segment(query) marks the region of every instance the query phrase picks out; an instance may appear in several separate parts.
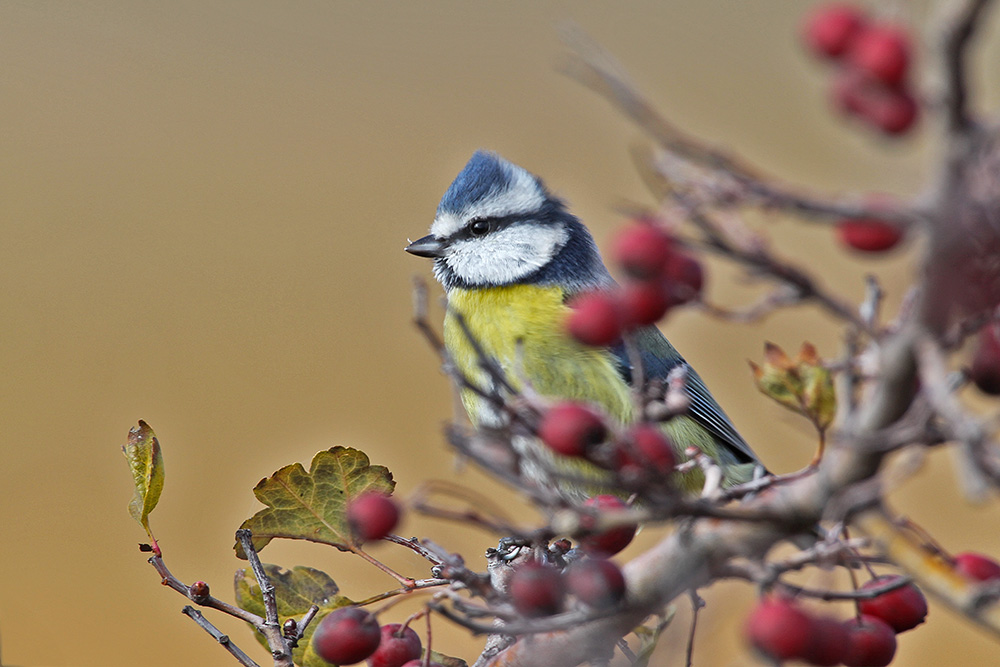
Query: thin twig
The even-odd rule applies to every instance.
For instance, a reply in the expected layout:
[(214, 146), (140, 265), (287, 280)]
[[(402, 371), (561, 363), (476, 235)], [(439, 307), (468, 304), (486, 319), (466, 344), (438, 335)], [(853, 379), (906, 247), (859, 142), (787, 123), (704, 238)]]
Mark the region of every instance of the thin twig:
[(283, 636), (278, 616), (277, 602), (274, 587), (261, 562), (258, 554), (253, 544), (251, 531), (247, 529), (236, 530), (236, 539), (241, 545), (246, 555), (261, 591), (263, 603), (265, 607), (265, 619), (257, 628), (265, 637), (276, 667), (293, 667), (292, 654), (288, 640)]
[(207, 632), (244, 667), (261, 667), (255, 662), (233, 643), (228, 636), (223, 633), (204, 617), (202, 613), (188, 604), (182, 609), (182, 613), (186, 615)]

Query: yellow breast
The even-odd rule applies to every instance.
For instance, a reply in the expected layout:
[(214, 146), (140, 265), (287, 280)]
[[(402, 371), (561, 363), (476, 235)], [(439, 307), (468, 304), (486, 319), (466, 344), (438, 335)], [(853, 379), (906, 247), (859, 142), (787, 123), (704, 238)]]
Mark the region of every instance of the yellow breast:
[[(622, 423), (630, 422), (633, 409), (629, 388), (618, 373), (613, 355), (606, 350), (579, 345), (565, 333), (563, 323), (568, 311), (561, 288), (547, 286), (515, 285), (488, 289), (451, 289), (448, 296), (449, 309), (463, 316), (471, 333), (487, 354), (497, 359), (513, 385), (521, 389), (526, 380), (537, 393), (546, 396), (587, 401), (603, 407), (608, 415)], [(459, 369), (469, 377), (483, 384), (487, 382), (472, 345), (452, 314), (445, 319), (445, 343)], [(479, 424), (485, 416), (484, 406), (467, 391), (463, 400), (472, 420)], [(517, 360), (519, 344), (521, 360)]]

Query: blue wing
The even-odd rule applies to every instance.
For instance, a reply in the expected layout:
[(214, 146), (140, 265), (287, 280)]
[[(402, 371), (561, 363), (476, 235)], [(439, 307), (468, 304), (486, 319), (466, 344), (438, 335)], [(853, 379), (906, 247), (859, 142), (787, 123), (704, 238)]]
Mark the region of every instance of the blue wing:
[[(747, 463), (758, 462), (758, 458), (746, 442), (739, 434), (728, 417), (711, 394), (698, 374), (683, 358), (660, 331), (654, 327), (645, 327), (636, 332), (635, 339), (646, 377), (652, 379), (665, 379), (671, 370), (680, 365), (687, 366), (687, 378), (686, 387), (691, 403), (689, 415), (717, 439), (734, 457), (737, 463)], [(631, 382), (631, 366), (623, 345), (619, 345), (612, 350), (620, 362), (619, 368), (625, 382)]]

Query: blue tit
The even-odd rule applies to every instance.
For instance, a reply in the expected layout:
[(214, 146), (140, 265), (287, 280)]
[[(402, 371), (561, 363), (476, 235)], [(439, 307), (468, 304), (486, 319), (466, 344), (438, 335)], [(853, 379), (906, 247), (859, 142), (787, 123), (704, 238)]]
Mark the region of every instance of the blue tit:
[[(590, 402), (622, 425), (634, 422), (635, 410), (630, 386), (631, 370), (624, 348), (595, 348), (579, 344), (564, 331), (568, 299), (581, 292), (615, 286), (590, 232), (536, 176), (491, 152), (476, 152), (442, 197), (428, 235), (407, 245), (406, 252), (434, 260), (434, 274), (446, 291), (448, 306), (444, 327), (444, 342), (455, 366), (480, 386), (489, 387), (491, 380), (482, 369), (475, 350), (453, 313), (459, 313), (485, 353), (495, 359), (516, 388), (526, 381), (536, 393), (546, 397)], [(750, 479), (757, 459), (696, 372), (687, 366), (688, 414), (663, 423), (682, 460), (685, 447), (696, 446), (721, 466), (727, 486)], [(605, 475), (589, 464), (552, 453), (535, 438), (516, 437), (513, 444), (522, 456), (522, 472), (539, 484), (559, 485), (546, 477), (546, 470), (569, 471), (595, 478)], [(665, 378), (672, 369), (687, 363), (656, 327), (640, 328), (634, 336), (647, 378)], [(501, 427), (504, 419), (489, 402), (466, 390), (461, 399), (474, 426)], [(688, 492), (698, 491), (705, 480), (698, 470), (683, 477), (681, 484)], [(575, 501), (593, 493), (594, 489), (563, 489), (563, 496)]]

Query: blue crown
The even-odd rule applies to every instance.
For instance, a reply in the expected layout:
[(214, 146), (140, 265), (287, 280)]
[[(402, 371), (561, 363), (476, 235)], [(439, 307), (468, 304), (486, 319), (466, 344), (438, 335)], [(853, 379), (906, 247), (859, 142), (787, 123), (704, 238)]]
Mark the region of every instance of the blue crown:
[(466, 165), (451, 184), (441, 199), (437, 210), (438, 214), (445, 212), (457, 213), (492, 194), (499, 193), (510, 186), (514, 170), (524, 170), (491, 152), (480, 150), (475, 152)]

